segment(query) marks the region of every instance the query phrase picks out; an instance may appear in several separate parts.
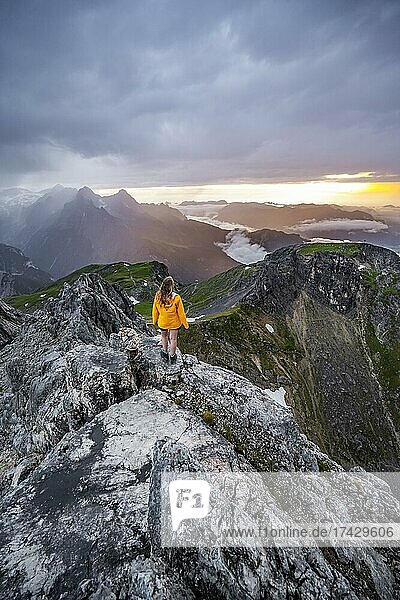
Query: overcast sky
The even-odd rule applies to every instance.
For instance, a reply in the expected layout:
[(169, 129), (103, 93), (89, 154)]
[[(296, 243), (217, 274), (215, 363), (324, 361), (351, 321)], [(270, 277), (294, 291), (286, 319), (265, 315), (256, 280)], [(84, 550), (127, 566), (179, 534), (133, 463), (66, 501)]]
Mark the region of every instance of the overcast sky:
[(19, 185), (38, 188), (57, 183), (102, 188), (247, 182), (299, 181), (323, 178), (326, 174), (372, 172), (383, 180), (399, 179), (400, 137), (400, 2), (396, 0), (241, 0), (237, 1), (197, 0), (0, 0), (0, 187)]

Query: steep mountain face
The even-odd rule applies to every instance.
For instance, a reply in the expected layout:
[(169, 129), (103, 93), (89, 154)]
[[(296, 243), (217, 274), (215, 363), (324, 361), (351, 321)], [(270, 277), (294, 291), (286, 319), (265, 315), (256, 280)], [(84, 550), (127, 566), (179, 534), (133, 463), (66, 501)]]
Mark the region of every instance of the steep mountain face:
[(165, 205), (153, 206), (138, 204), (124, 189), (109, 197), (98, 196), (89, 188), (85, 187), (80, 189), (73, 200), (65, 204), (61, 212), (56, 213), (50, 224), (37, 230), (26, 244), (26, 252), (42, 267), (58, 277), (91, 263), (107, 263), (119, 261), (134, 262), (148, 260), (157, 260), (166, 264), (174, 275), (183, 281), (206, 278), (237, 264), (216, 246), (216, 242), (224, 241), (226, 232), (212, 226), (187, 220), (180, 212)]
[(358, 210), (346, 210), (336, 205), (318, 205), (309, 203), (296, 205), (282, 206), (278, 206), (271, 204), (251, 202), (251, 203), (234, 202), (229, 204), (221, 209), (218, 214), (219, 220), (237, 223), (258, 229), (264, 228), (279, 229), (291, 226), (306, 220), (339, 219), (352, 219), (373, 220), (373, 216), (366, 211)]
[(77, 192), (77, 188), (71, 188), (57, 185), (44, 193), (33, 203), (27, 206), (21, 215), (16, 240), (18, 244), (24, 247), (38, 230), (50, 225), (55, 217), (63, 208), (65, 204), (72, 201), (75, 197)]
[(126, 239), (128, 235), (127, 227), (120, 227), (120, 222), (103, 208), (96, 207), (91, 197), (85, 190), (81, 190), (73, 201), (67, 203), (52, 224), (44, 229), (39, 229), (32, 237), (27, 245), (26, 250), (38, 264), (56, 276), (64, 275), (87, 264), (98, 262), (107, 262), (106, 256), (114, 257), (120, 242), (121, 236)]
[(0, 300), (0, 349), (2, 348), (17, 336), (22, 326), (27, 320), (27, 318), (25, 314), (12, 308), (7, 304)]
[[(284, 317), (304, 358), (298, 369), (303, 378), (305, 394), (299, 405), (295, 400), (293, 405), (302, 416), (301, 421), (306, 431), (323, 429), (315, 438), (322, 441), (328, 431), (327, 442), (323, 446), (333, 456), (349, 463), (360, 461), (365, 465), (376, 465), (389, 470), (399, 466), (400, 452), (395, 427), (399, 426), (398, 404), (400, 387), (399, 374), (400, 333), (398, 319), (400, 304), (400, 258), (390, 251), (372, 246), (362, 245), (353, 254), (317, 253), (306, 254), (294, 249), (277, 253), (271, 261), (266, 261), (254, 290), (245, 300), (267, 313)], [(368, 413), (368, 424), (364, 419)]]
[(158, 339), (134, 310), (125, 293), (95, 275), (85, 274), (37, 311), (0, 353), (1, 454), (0, 471), (2, 486), (0, 542), (0, 598), (156, 598), (312, 598), (395, 598), (398, 592), (395, 576), (395, 559), (371, 549), (338, 549), (327, 552), (315, 548), (295, 549), (232, 548), (214, 549), (170, 549), (159, 546), (159, 480), (162, 470), (248, 471), (258, 467), (274, 470), (337, 470), (341, 468), (302, 434), (289, 408), (279, 404), (270, 390), (260, 388), (233, 372), (198, 361), (194, 356), (180, 356), (177, 365), (168, 368), (160, 361)]
[(37, 289), (48, 285), (52, 279), (49, 274), (37, 268), (28, 257), (23, 254), (19, 249), (4, 244), (0, 244), (0, 297), (4, 297), (32, 292)]
[(197, 314), (206, 316), (197, 320), (192, 328), (181, 336), (182, 348), (216, 364), (227, 366), (248, 377), (260, 385), (285, 386), (286, 399), (293, 408), (301, 428), (331, 456), (346, 466), (357, 464), (373, 469), (396, 470), (400, 464), (398, 433), (399, 428), (400, 352), (399, 321), (400, 295), (400, 258), (391, 251), (366, 244), (332, 244), (327, 251), (322, 245), (296, 246), (277, 250), (256, 266), (247, 287), (238, 283), (219, 298), (216, 305), (196, 307)]

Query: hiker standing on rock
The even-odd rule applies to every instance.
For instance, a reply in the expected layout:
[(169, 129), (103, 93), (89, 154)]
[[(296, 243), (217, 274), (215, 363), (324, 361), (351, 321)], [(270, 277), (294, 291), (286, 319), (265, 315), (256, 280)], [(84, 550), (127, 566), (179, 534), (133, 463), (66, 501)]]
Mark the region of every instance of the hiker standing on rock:
[[(180, 295), (174, 292), (174, 281), (172, 277), (168, 275), (163, 281), (155, 296), (153, 304), (152, 315), (153, 325), (157, 326), (161, 329), (162, 343), (161, 357), (168, 362), (169, 356), (171, 364), (175, 364), (177, 359), (176, 354), (178, 331), (182, 325), (187, 329), (189, 328), (182, 300)], [(170, 344), (170, 356), (168, 353), (168, 341)]]

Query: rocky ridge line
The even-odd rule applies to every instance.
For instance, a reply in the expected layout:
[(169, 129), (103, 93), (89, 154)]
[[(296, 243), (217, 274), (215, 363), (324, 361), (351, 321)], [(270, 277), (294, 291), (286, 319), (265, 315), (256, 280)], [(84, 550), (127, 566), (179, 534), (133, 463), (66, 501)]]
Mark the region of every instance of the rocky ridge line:
[(1, 569), (0, 598), (90, 598), (194, 598), (198, 597), (251, 598), (271, 597), (276, 598), (395, 598), (396, 592), (392, 561), (373, 550), (338, 549), (330, 554), (316, 549), (289, 550), (281, 549), (166, 550), (159, 547), (157, 531), (157, 482), (162, 469), (229, 470), (296, 470), (341, 469), (301, 433), (290, 409), (279, 404), (272, 396), (233, 372), (198, 361), (195, 357), (181, 356), (175, 368), (168, 368), (160, 361), (158, 341), (141, 317), (134, 312), (124, 292), (95, 276), (85, 275), (71, 286), (66, 285), (59, 298), (48, 302), (1, 351), (0, 359), (2, 456), (1, 461), (4, 492), (1, 509), (0, 560)]

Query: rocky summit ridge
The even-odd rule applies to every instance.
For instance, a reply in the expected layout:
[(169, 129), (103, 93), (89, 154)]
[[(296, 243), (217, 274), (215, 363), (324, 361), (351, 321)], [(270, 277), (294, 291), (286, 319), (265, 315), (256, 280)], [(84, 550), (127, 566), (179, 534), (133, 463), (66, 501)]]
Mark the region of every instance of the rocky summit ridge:
[(160, 547), (158, 535), (157, 483), (161, 470), (290, 470), (310, 471), (343, 469), (302, 433), (291, 409), (279, 402), (269, 388), (261, 388), (233, 371), (206, 363), (190, 355), (179, 355), (178, 363), (170, 368), (160, 361), (158, 336), (134, 310), (123, 290), (95, 275), (85, 274), (27, 318), (16, 311), (4, 310), (0, 315), (5, 336), (0, 356), (0, 476), (2, 497), (0, 512), (0, 598), (70, 598), (74, 599), (149, 598), (171, 599), (212, 598), (395, 598), (398, 593), (395, 555), (371, 549), (265, 549), (261, 548), (189, 549), (167, 549)]

